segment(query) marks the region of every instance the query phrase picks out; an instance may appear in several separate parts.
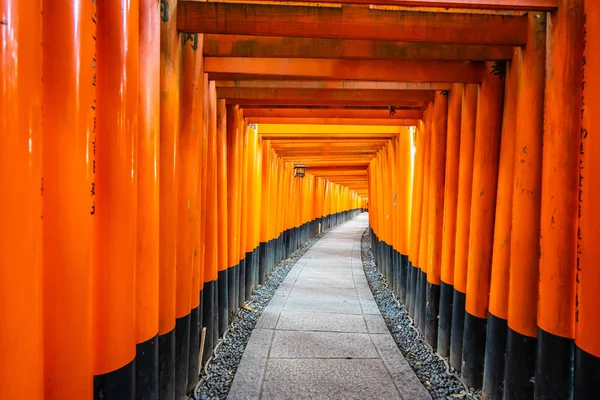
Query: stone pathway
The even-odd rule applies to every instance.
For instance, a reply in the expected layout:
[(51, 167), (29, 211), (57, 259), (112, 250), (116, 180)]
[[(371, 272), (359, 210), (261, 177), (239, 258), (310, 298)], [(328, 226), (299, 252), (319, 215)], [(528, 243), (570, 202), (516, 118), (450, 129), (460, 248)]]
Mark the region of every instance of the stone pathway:
[(289, 273), (262, 314), (252, 334), (234, 379), (228, 399), (378, 399), (429, 400), (430, 396), (399, 351), (382, 318), (367, 283), (361, 263), (361, 236), (368, 224), (367, 213), (330, 231), (299, 260)]

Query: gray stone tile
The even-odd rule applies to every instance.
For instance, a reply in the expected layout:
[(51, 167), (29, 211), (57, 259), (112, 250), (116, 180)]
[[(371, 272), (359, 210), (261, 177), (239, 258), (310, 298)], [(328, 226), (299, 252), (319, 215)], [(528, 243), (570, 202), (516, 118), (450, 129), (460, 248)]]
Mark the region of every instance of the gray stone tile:
[(365, 321), (368, 329), (369, 333), (376, 334), (389, 334), (389, 330), (382, 316), (380, 315), (363, 315)]
[(254, 329), (245, 350), (227, 398), (234, 400), (238, 400), (255, 398), (259, 398), (270, 346), (273, 335), (273, 330)]
[(371, 338), (377, 349), (380, 356), (386, 366), (397, 386), (403, 398), (407, 400), (431, 400), (431, 397), (426, 389), (420, 382), (418, 378), (400, 352), (396, 344), (390, 334), (372, 334)]
[(380, 314), (379, 308), (374, 300), (367, 300), (361, 299), (360, 302), (363, 314)]
[(276, 330), (275, 332), (269, 358), (379, 358), (377, 352), (368, 334), (352, 333), (322, 332), (298, 331), (288, 331)]
[(275, 400), (287, 400), (306, 399), (331, 400), (336, 399), (355, 400), (379, 399), (384, 400), (401, 399), (398, 392), (385, 368), (380, 360), (272, 360), (268, 362), (263, 389), (262, 399)]
[(300, 297), (292, 296), (288, 298), (283, 309), (287, 311), (321, 312), (354, 314), (360, 314), (363, 312), (358, 299), (323, 297), (312, 297), (304, 296)]
[(367, 326), (364, 319), (361, 315), (326, 313), (315, 313), (299, 312), (283, 311), (279, 318), (276, 328), (280, 330), (326, 331), (333, 332), (346, 332), (367, 333)]
[(339, 298), (359, 300), (357, 292), (354, 288), (334, 287), (316, 287), (296, 286), (291, 290), (290, 296), (295, 297), (330, 297)]
[(303, 286), (304, 287), (325, 287), (354, 288), (355, 286), (354, 280), (350, 280), (348, 279), (344, 280), (338, 279), (329, 279), (309, 278), (305, 278), (300, 281), (296, 282), (295, 287)]
[(256, 329), (275, 329), (278, 319), (282, 311), (283, 306), (273, 305), (269, 304), (263, 311), (255, 326)]

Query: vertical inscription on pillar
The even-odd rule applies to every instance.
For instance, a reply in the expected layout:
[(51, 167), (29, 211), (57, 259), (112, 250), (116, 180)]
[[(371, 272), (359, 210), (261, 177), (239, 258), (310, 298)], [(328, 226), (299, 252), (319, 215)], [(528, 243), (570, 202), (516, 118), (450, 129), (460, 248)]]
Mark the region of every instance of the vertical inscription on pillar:
[[(587, 31), (586, 27), (587, 19), (587, 14), (584, 14), (583, 54), (581, 67), (582, 69), (582, 77), (581, 120), (579, 158), (578, 198), (578, 220), (582, 219), (583, 185), (584, 185), (585, 163), (584, 157), (586, 149), (586, 141), (589, 134), (588, 127), (586, 126), (584, 117), (585, 113), (585, 88), (586, 56), (586, 49)], [(577, 229), (577, 259), (576, 264), (577, 268), (576, 275), (576, 285), (580, 284), (579, 274), (581, 270), (580, 260), (581, 252), (581, 246), (582, 238), (580, 225)], [(577, 287), (576, 293), (575, 306), (576, 304), (575, 319), (575, 323), (579, 323), (579, 291)]]
[[(97, 63), (96, 40), (95, 31), (96, 33), (97, 15), (96, 10), (94, 5), (94, 13), (93, 11), (92, 21), (94, 25), (94, 32), (93, 36), (94, 44), (94, 53), (92, 61), (92, 77), (93, 95), (91, 107), (92, 121), (91, 138), (92, 155), (91, 159), (92, 167), (91, 183), (90, 194), (91, 198), (90, 205), (90, 213), (93, 217), (95, 213), (95, 199), (96, 189), (95, 184), (96, 162), (96, 130), (97, 126), (96, 111), (96, 98), (97, 72)], [(94, 3), (95, 3), (95, 0), (90, 0)]]

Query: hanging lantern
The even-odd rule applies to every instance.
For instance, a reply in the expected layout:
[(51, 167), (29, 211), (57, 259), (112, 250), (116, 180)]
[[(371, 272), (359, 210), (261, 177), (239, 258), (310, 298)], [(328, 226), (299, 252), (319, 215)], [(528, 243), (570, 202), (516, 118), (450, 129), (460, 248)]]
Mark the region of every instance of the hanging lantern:
[(306, 170), (306, 166), (299, 164), (294, 166), (294, 177), (298, 177), (303, 178), (305, 175)]

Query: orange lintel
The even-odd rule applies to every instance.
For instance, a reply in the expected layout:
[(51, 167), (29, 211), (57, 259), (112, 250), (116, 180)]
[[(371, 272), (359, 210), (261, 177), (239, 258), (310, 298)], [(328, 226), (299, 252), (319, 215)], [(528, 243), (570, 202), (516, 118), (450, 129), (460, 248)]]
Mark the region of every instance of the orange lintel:
[(375, 90), (315, 89), (293, 88), (217, 88), (217, 97), (232, 100), (274, 100), (278, 103), (282, 101), (291, 100), (311, 100), (343, 102), (362, 102), (369, 103), (374, 102), (388, 104), (394, 104), (398, 101), (433, 101), (434, 97), (434, 91), (428, 90)]
[(419, 11), (397, 11), (377, 9), (346, 7), (341, 8), (260, 4), (251, 4), (185, 1), (178, 4), (177, 26), (179, 31), (218, 34), (284, 36), (406, 41), (413, 42), (502, 45), (522, 45), (526, 43), (527, 17), (487, 14), (434, 13)]
[(298, 118), (276, 117), (247, 117), (249, 123), (266, 124), (324, 124), (347, 125), (373, 125), (396, 126), (416, 126), (418, 122), (418, 119), (400, 119), (396, 118), (376, 119), (362, 118), (364, 119), (350, 118)]
[(284, 88), (291, 89), (336, 89), (359, 90), (451, 90), (453, 84), (445, 83), (434, 83), (426, 82), (422, 83), (414, 82), (398, 82), (368, 81), (345, 81), (321, 80), (317, 81), (295, 80), (275, 80), (271, 81), (265, 80), (244, 80), (240, 81), (216, 81), (216, 87), (219, 88), (225, 87), (230, 88), (274, 88), (280, 89)]
[(323, 79), (343, 79), (404, 82), (449, 82), (480, 83), (483, 71), (483, 64), (455, 61), (388, 60), (295, 59), (273, 58), (205, 57), (205, 72), (209, 74), (209, 79), (215, 79), (210, 74), (215, 73), (276, 76), (286, 76), (307, 77)]
[[(422, 112), (418, 110), (395, 110), (394, 114), (390, 115), (389, 109), (310, 109), (288, 108), (244, 108), (244, 116), (250, 118), (332, 118), (355, 119), (422, 119)], [(378, 125), (376, 122), (371, 125)]]
[(391, 105), (389, 101), (361, 99), (348, 100), (326, 99), (315, 98), (315, 99), (235, 99), (227, 99), (225, 103), (233, 105), (239, 105), (243, 107), (250, 105), (275, 106), (277, 105), (290, 106), (377, 106), (387, 106), (394, 105), (397, 107), (407, 107), (419, 109), (425, 108), (428, 103), (424, 101), (402, 100), (396, 100)]
[[(426, 8), (457, 8), (487, 10), (508, 10), (549, 11), (558, 8), (558, 0), (301, 0), (305, 4), (315, 3), (356, 4), (369, 4), (399, 6), (417, 7)], [(274, 3), (287, 0), (268, 0)]]
[(501, 60), (512, 60), (512, 46), (506, 46), (430, 43), (341, 39), (309, 38), (265, 36), (253, 36), (210, 34), (204, 36), (204, 55), (211, 57), (272, 57), (295, 58), (385, 59), (404, 59), (474, 61)]

